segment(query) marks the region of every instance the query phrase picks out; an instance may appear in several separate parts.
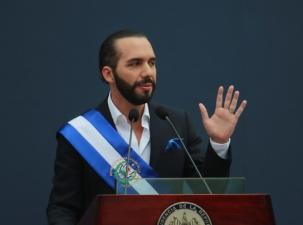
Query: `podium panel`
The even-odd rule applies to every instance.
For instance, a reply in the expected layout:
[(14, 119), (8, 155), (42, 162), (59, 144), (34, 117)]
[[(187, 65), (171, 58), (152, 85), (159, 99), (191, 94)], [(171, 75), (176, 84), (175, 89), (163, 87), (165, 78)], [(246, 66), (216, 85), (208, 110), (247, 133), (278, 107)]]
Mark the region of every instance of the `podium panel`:
[[(185, 194), (175, 195), (170, 194), (168, 195), (98, 195), (78, 225), (155, 225), (159, 224), (168, 225), (222, 225), (275, 225), (270, 196), (265, 194), (231, 194), (227, 195), (221, 194), (195, 194), (183, 195)], [(205, 222), (199, 222), (198, 216), (190, 216), (191, 212), (197, 211)], [(178, 217), (174, 213), (180, 209), (184, 209)]]

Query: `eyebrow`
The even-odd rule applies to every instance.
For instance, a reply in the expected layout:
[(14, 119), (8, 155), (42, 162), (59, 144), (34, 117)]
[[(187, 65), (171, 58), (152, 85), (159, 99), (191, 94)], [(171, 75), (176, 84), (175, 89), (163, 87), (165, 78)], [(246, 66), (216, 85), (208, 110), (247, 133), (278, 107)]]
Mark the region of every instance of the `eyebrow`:
[[(132, 58), (126, 61), (127, 62), (140, 61), (142, 61), (142, 58)], [(156, 57), (152, 57), (148, 60), (152, 60), (155, 61), (156, 59)]]

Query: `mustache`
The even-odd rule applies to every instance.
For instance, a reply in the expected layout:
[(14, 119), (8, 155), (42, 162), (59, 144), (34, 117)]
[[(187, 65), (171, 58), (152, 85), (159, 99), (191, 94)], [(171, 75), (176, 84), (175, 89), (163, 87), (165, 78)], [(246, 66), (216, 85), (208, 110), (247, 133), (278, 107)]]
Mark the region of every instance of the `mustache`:
[(138, 81), (135, 82), (135, 86), (138, 86), (143, 84), (152, 83), (150, 84), (155, 85), (155, 81), (150, 77), (144, 77), (142, 80)]

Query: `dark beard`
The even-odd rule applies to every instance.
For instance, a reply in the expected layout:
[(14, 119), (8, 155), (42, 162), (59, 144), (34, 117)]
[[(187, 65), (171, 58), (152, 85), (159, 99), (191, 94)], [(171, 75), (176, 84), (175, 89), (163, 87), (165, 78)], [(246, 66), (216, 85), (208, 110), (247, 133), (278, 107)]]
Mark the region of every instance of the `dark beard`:
[[(132, 85), (128, 83), (120, 77), (118, 75), (114, 70), (113, 73), (116, 83), (116, 85), (118, 89), (124, 98), (128, 100), (131, 104), (136, 105), (141, 105), (146, 103), (150, 101), (155, 90), (156, 86), (155, 81), (153, 80), (149, 77), (145, 77), (140, 81), (136, 82)], [(136, 93), (135, 90), (136, 87), (146, 83), (151, 83), (152, 85), (152, 90), (150, 93), (147, 91), (142, 95)]]

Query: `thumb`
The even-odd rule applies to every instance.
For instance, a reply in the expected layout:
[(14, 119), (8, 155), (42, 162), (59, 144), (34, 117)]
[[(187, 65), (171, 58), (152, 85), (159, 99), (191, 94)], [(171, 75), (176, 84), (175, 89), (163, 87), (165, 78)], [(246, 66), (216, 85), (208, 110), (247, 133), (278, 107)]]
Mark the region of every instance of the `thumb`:
[(203, 122), (209, 118), (207, 110), (205, 106), (201, 103), (199, 103), (199, 107), (202, 119)]

